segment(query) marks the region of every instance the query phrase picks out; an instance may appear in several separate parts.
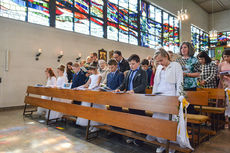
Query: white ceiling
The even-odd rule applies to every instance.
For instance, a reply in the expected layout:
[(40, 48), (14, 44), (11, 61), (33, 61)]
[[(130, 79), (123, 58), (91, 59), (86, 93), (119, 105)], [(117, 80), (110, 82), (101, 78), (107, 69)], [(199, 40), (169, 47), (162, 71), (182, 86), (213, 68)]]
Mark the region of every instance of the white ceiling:
[(230, 0), (196, 0), (192, 0), (207, 12), (210, 14), (211, 12), (212, 14), (212, 1), (213, 1), (213, 13), (220, 12), (225, 10), (229, 10), (230, 8)]

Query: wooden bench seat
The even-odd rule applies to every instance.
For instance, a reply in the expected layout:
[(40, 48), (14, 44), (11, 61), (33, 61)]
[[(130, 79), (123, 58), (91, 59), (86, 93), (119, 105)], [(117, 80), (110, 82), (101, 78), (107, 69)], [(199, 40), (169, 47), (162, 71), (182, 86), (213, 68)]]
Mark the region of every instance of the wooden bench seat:
[[(178, 108), (179, 106), (178, 97), (174, 96), (147, 96), (143, 94), (118, 94), (109, 92), (89, 91), (76, 90), (64, 89), (46, 88), (40, 87), (33, 87), (29, 86), (27, 89), (27, 95), (25, 98), (25, 109), (29, 105), (33, 105), (60, 112), (65, 113), (63, 114), (84, 118), (89, 120), (88, 125), (89, 125), (91, 120), (124, 129), (130, 131), (135, 131), (132, 133), (140, 133), (146, 135), (150, 135), (163, 138), (168, 140), (167, 144), (163, 144), (156, 142), (159, 145), (165, 146), (168, 153), (169, 148), (174, 148), (175, 145), (170, 143), (170, 141), (176, 141), (177, 135), (177, 127), (178, 123), (176, 121), (172, 121), (172, 115), (178, 115)], [(36, 95), (42, 95), (50, 97), (54, 97), (64, 99), (88, 102), (91, 103), (91, 107), (94, 104), (109, 105), (128, 108), (169, 114), (169, 120), (159, 119), (135, 114), (131, 114), (124, 112), (119, 112), (103, 109), (72, 104), (65, 103), (51, 100), (42, 99)], [(178, 149), (182, 152), (191, 152), (191, 150), (187, 148), (180, 148), (179, 145), (176, 145)], [(87, 141), (91, 134), (95, 134), (89, 131), (89, 126), (88, 126), (86, 133)], [(148, 142), (145, 138), (139, 138), (142, 140)]]
[[(225, 112), (226, 108), (215, 107), (203, 106), (202, 108), (202, 112), (209, 113), (223, 114)], [(195, 108), (195, 110), (199, 111), (200, 109), (200, 107), (198, 106), (193, 107)]]
[(212, 100), (216, 101), (217, 104), (218, 101), (222, 101), (224, 104), (222, 107), (217, 107), (218, 105), (216, 104), (216, 107), (214, 107), (208, 106), (202, 107), (202, 110), (199, 109), (199, 107), (195, 107), (195, 110), (205, 113), (212, 115), (212, 118), (211, 118), (213, 130), (217, 130), (216, 131), (224, 127), (225, 122), (223, 121), (221, 121), (221, 117), (224, 118), (225, 108), (225, 104), (226, 99), (225, 95), (225, 91), (224, 89), (212, 88), (199, 88), (196, 90), (200, 91), (204, 91), (208, 92), (208, 97), (211, 101)]
[(191, 114), (187, 114), (187, 121), (191, 123), (197, 124), (201, 124), (204, 123), (209, 120), (209, 117), (204, 115)]

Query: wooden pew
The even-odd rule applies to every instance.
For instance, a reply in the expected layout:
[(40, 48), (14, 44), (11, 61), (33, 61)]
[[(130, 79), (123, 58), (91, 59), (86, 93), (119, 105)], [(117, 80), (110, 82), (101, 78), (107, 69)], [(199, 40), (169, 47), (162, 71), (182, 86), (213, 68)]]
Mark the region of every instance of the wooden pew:
[[(201, 130), (201, 125), (205, 123), (209, 120), (209, 117), (205, 115), (197, 114), (187, 114), (187, 122), (191, 124), (192, 134), (192, 143), (194, 147), (196, 144), (195, 142), (199, 143), (197, 144), (199, 145), (201, 141), (207, 137), (208, 136), (209, 138), (210, 133), (212, 133), (213, 132), (208, 130), (202, 129)], [(204, 91), (187, 91), (186, 94), (188, 102), (193, 105), (198, 106), (202, 109), (203, 106), (207, 106), (208, 104), (208, 92)], [(198, 127), (198, 130), (195, 129), (195, 125), (199, 126)], [(197, 133), (197, 137), (195, 137), (195, 133)], [(201, 137), (201, 133), (205, 134)], [(196, 131), (198, 132), (195, 132)]]
[[(213, 116), (212, 121), (213, 129), (217, 131), (220, 128), (218, 127), (223, 127), (223, 126), (225, 122), (220, 122), (220, 116), (222, 116), (223, 118), (225, 111), (225, 107), (218, 107), (206, 106), (202, 107), (202, 109), (201, 111), (199, 106), (197, 106), (196, 105), (195, 110), (205, 113), (214, 115)], [(204, 91), (208, 92), (208, 99), (216, 101), (215, 103), (216, 103), (220, 100), (225, 103), (226, 99), (225, 98), (225, 91), (224, 89), (212, 88), (199, 88), (196, 90), (200, 91)], [(213, 103), (212, 101), (211, 103)]]
[[(109, 92), (89, 91), (85, 91), (65, 89), (46, 88), (40, 87), (35, 87), (29, 86), (27, 89), (27, 94), (28, 94), (25, 98), (25, 108), (28, 104), (33, 105), (64, 113), (65, 114), (84, 118), (124, 129), (124, 130), (119, 133), (130, 137), (166, 147), (166, 150), (169, 151), (169, 148), (175, 149), (181, 152), (191, 152), (191, 150), (187, 148), (182, 148), (175, 144), (171, 144), (170, 141), (176, 141), (177, 133), (177, 122), (171, 120), (173, 115), (178, 115), (178, 105), (179, 107), (178, 97), (174, 96), (146, 96), (143, 94), (117, 94)], [(109, 105), (129, 108), (170, 114), (168, 120), (156, 119), (151, 117), (136, 115), (123, 112), (119, 112), (108, 110), (101, 109), (90, 107), (81, 106), (73, 104), (69, 104), (55, 101), (42, 99), (34, 96), (35, 95), (42, 95), (46, 96), (87, 102), (96, 104)], [(167, 144), (162, 144), (158, 142), (154, 141), (148, 141), (144, 137), (134, 133), (136, 132), (142, 134), (155, 136), (167, 139)], [(107, 130), (114, 130), (110, 127), (106, 126), (97, 127), (99, 128), (103, 128)], [(87, 129), (86, 138), (88, 139), (89, 133), (88, 127)]]

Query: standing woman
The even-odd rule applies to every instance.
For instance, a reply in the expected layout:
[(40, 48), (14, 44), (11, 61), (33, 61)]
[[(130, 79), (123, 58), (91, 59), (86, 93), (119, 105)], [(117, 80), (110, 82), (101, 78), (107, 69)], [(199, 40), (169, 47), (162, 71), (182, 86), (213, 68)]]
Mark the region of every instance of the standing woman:
[[(162, 48), (161, 47), (154, 55), (154, 59), (158, 64), (154, 80), (153, 93), (153, 94), (157, 93), (161, 93), (162, 95), (169, 96), (179, 96), (182, 89), (183, 77), (183, 72), (180, 64), (176, 62), (171, 62), (170, 59), (169, 54)], [(159, 113), (154, 113), (152, 117), (155, 118), (163, 119), (168, 120), (169, 118), (169, 114)], [(160, 138), (148, 135), (146, 139), (151, 141), (157, 139), (158, 142), (166, 144), (167, 140), (163, 138)], [(162, 152), (166, 149), (164, 147), (160, 147), (155, 151), (158, 153)], [(170, 149), (169, 152), (171, 153), (175, 152), (175, 150)]]
[(74, 71), (73, 73), (72, 67), (73, 63), (72, 62), (68, 62), (66, 66), (66, 74), (68, 81), (68, 83), (71, 83), (72, 82)]
[[(230, 77), (229, 72), (226, 76), (226, 74), (221, 74), (220, 72), (229, 71), (230, 71), (230, 49), (226, 50), (224, 50), (223, 54), (222, 52), (222, 57), (224, 61), (223, 62), (219, 64), (218, 71), (219, 71), (220, 75), (219, 89), (220, 88), (229, 88), (230, 90)], [(229, 128), (229, 124), (230, 110), (230, 105), (229, 103), (225, 111), (225, 117), (226, 121), (225, 128)]]
[[(194, 53), (195, 53), (193, 45), (189, 42), (183, 42), (180, 48), (180, 55), (183, 56), (179, 58), (175, 61), (179, 63), (180, 63), (181, 66), (183, 71), (184, 81), (184, 90), (187, 91), (196, 91), (197, 85), (197, 76), (198, 78), (200, 74), (199, 65), (200, 65), (197, 59), (197, 58), (194, 57)], [(189, 106), (187, 109), (188, 113), (192, 114), (196, 114), (196, 112), (193, 105), (189, 105)]]
[[(55, 87), (56, 85), (56, 77), (52, 69), (50, 68), (46, 68), (45, 73), (47, 80), (46, 86), (44, 87)], [(46, 114), (47, 109), (39, 107), (37, 108), (37, 112), (40, 116), (44, 111)], [(50, 100), (52, 98), (45, 96), (41, 96), (42, 99), (46, 99)]]
[(200, 66), (201, 71), (200, 75), (198, 79), (200, 86), (204, 87), (205, 88), (217, 88), (216, 79), (217, 73), (216, 66), (215, 64), (210, 61), (212, 61), (210, 57), (208, 56), (206, 52), (200, 52), (197, 57), (198, 57), (198, 59), (201, 65)]

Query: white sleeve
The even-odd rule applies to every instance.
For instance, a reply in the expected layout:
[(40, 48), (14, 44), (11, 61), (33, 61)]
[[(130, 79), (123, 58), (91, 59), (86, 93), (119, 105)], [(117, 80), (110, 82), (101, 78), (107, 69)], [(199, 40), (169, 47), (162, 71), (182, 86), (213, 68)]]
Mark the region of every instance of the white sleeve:
[(57, 82), (56, 77), (51, 77), (51, 85), (52, 87), (56, 87), (57, 86)]
[(183, 91), (183, 85), (182, 87), (183, 79), (183, 71), (181, 65), (178, 63), (176, 63), (175, 67), (176, 65), (176, 72), (175, 70), (176, 76), (176, 87), (177, 87), (176, 91), (176, 95), (179, 96), (179, 93)]
[(157, 90), (159, 82), (158, 83), (159, 80), (157, 79), (161, 76), (159, 76), (160, 74), (160, 70), (161, 72), (162, 67), (163, 66), (159, 65), (158, 64), (157, 69), (155, 73), (154, 82), (152, 93), (152, 94), (156, 92), (157, 92)]

